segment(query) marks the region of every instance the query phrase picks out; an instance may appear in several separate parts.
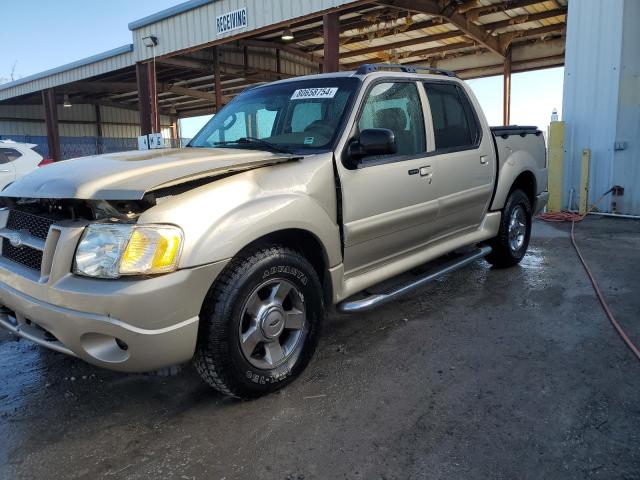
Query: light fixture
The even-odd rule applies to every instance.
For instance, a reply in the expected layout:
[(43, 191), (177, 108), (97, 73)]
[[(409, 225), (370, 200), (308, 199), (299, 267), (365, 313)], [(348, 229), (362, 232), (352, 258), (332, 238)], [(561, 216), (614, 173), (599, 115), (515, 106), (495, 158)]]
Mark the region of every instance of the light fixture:
[(294, 36), (292, 31), (290, 30), (292, 29), (286, 29), (282, 32), (281, 39), (284, 41), (290, 41), (294, 39)]
[(72, 107), (72, 103), (70, 101), (69, 96), (68, 94), (64, 94), (64, 96), (63, 107), (68, 108)]
[(142, 38), (143, 44), (147, 47), (153, 47), (157, 46), (158, 42), (158, 38), (154, 35), (150, 35)]

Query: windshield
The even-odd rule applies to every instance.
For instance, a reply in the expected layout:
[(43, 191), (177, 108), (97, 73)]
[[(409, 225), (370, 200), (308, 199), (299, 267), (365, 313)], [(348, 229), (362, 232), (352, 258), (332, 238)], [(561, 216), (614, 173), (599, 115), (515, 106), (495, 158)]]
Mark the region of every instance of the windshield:
[(339, 77), (295, 81), (268, 85), (249, 90), (239, 95), (210, 120), (188, 145), (191, 147), (217, 147), (263, 149), (292, 152), (328, 149), (332, 147), (360, 82), (357, 78)]

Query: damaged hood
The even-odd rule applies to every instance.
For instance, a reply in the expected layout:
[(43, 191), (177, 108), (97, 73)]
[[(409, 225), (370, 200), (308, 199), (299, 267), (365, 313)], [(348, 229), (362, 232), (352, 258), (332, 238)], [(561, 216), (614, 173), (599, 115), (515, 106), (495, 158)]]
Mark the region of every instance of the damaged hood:
[(42, 167), (15, 182), (0, 193), (1, 196), (10, 197), (113, 200), (141, 200), (146, 192), (206, 177), (213, 177), (236, 171), (241, 171), (301, 158), (291, 155), (254, 150), (221, 148), (182, 148), (124, 152), (85, 157), (60, 162)]

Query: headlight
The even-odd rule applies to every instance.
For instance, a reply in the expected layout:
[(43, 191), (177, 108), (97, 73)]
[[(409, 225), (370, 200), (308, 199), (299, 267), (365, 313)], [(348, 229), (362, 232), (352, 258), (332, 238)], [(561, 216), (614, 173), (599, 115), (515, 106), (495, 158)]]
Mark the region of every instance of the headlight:
[(181, 229), (174, 226), (162, 225), (91, 224), (86, 228), (76, 251), (73, 273), (86, 276), (102, 278), (117, 278), (123, 275), (144, 275), (170, 272), (176, 270), (181, 252), (183, 240), (183, 234)]

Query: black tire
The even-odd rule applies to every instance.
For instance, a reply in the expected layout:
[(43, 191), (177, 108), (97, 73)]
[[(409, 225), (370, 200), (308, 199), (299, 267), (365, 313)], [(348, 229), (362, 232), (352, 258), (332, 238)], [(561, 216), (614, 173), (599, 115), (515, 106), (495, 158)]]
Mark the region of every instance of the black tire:
[[(197, 370), (204, 381), (217, 390), (227, 395), (239, 398), (253, 398), (273, 392), (289, 384), (306, 368), (314, 353), (319, 339), (324, 312), (322, 289), (317, 273), (306, 259), (297, 251), (277, 245), (263, 245), (245, 251), (232, 260), (212, 286), (206, 298), (201, 311), (199, 337), (194, 362)], [(297, 340), (289, 358), (283, 358), (283, 363), (270, 368), (257, 368), (245, 354), (241, 345), (243, 322), (247, 322), (247, 303), (256, 296), (262, 286), (277, 281), (293, 286), (298, 299), (302, 298), (305, 327), (299, 330), (306, 333)]]
[[(532, 215), (532, 209), (530, 201), (527, 195), (522, 190), (516, 189), (510, 193), (504, 208), (498, 235), (493, 239), (489, 243), (492, 248), (492, 252), (486, 258), (495, 268), (505, 268), (514, 266), (520, 262), (526, 253), (531, 235)], [(518, 210), (524, 214), (525, 218), (525, 226), (524, 237), (522, 243), (518, 248), (514, 248), (509, 229), (513, 214)]]

